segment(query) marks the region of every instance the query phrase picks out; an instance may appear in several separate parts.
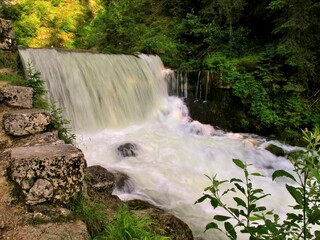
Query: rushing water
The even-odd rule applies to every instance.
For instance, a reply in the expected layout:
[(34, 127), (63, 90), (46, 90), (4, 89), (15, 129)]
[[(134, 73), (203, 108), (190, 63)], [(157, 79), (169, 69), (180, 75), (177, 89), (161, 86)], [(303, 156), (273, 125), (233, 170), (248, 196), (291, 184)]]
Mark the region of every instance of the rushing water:
[[(281, 214), (286, 212), (289, 200), (282, 182), (272, 183), (270, 176), (274, 170), (282, 168), (291, 169), (287, 159), (275, 156), (264, 149), (268, 143), (265, 139), (246, 134), (225, 133), (211, 126), (202, 124), (189, 118), (187, 108), (181, 99), (167, 95), (165, 76), (169, 70), (164, 68), (160, 59), (155, 56), (140, 55), (139, 57), (127, 55), (111, 55), (83, 52), (58, 51), (54, 49), (21, 49), (19, 52), (24, 65), (30, 60), (46, 82), (49, 92), (59, 106), (65, 108), (66, 117), (71, 120), (73, 128), (77, 135), (77, 143), (85, 155), (88, 165), (101, 165), (108, 169), (123, 172), (129, 175), (132, 187), (128, 187), (126, 191), (114, 191), (121, 199), (144, 199), (174, 214), (186, 222), (191, 228), (196, 238), (209, 240), (226, 239), (221, 233), (212, 231), (204, 232), (206, 224), (210, 222), (214, 213), (209, 202), (194, 205), (195, 201), (203, 195), (203, 189), (211, 183), (204, 175), (212, 176), (216, 174), (219, 179), (242, 178), (242, 172), (232, 163), (232, 159), (236, 158), (253, 164), (252, 171), (258, 171), (268, 177), (255, 179), (256, 186), (273, 195), (265, 200), (263, 204)], [(134, 143), (139, 147), (137, 156), (123, 158), (116, 149), (124, 143)], [(287, 146), (282, 146), (288, 151), (294, 148)], [(232, 203), (231, 198), (225, 201)]]

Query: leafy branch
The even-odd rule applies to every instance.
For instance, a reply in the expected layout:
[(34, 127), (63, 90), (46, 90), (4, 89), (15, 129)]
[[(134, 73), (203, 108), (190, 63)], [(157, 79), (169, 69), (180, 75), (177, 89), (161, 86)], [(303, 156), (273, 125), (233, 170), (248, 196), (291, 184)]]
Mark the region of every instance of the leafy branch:
[[(212, 184), (204, 190), (207, 192), (195, 202), (200, 203), (206, 200), (210, 200), (213, 209), (221, 208), (225, 211), (226, 215), (214, 215), (213, 221), (207, 224), (206, 230), (212, 229), (216, 229), (224, 233), (228, 238), (233, 240), (237, 239), (237, 230), (244, 234), (248, 234), (250, 240), (285, 239), (320, 239), (320, 231), (315, 230), (314, 226), (320, 226), (320, 175), (319, 171), (320, 167), (320, 158), (319, 154), (320, 138), (320, 131), (318, 127), (313, 132), (303, 131), (303, 136), (308, 145), (306, 151), (293, 157), (288, 158), (294, 168), (294, 174), (284, 170), (278, 170), (273, 173), (272, 178), (274, 180), (281, 177), (285, 177), (291, 180), (293, 184), (286, 184), (286, 188), (291, 197), (295, 200), (295, 205), (291, 207), (293, 211), (288, 213), (285, 220), (281, 221), (280, 216), (259, 203), (260, 200), (271, 195), (265, 193), (262, 189), (253, 187), (252, 177), (264, 177), (259, 173), (255, 172), (251, 173), (248, 169), (252, 164), (248, 164), (238, 159), (233, 159), (234, 164), (242, 170), (244, 174), (244, 180), (236, 178), (220, 181), (215, 177), (208, 177)], [(225, 198), (232, 198), (237, 207), (236, 208), (225, 203)], [(221, 186), (227, 182), (233, 186), (222, 191)], [(223, 230), (220, 223), (223, 223), (224, 228)]]

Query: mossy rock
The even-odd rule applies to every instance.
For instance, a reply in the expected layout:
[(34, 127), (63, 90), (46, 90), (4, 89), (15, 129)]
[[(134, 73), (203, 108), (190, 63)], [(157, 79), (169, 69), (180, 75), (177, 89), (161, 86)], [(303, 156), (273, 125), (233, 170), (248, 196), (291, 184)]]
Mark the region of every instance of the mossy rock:
[(285, 151), (280, 147), (273, 144), (269, 144), (265, 149), (272, 153), (273, 154), (277, 156), (285, 156)]

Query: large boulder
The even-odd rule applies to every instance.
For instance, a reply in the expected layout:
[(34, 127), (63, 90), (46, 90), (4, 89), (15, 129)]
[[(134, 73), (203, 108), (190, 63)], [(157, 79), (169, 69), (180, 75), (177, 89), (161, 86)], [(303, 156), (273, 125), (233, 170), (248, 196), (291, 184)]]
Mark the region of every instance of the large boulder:
[(1, 96), (0, 100), (4, 101), (5, 104), (11, 107), (16, 107), (25, 108), (29, 109), (32, 108), (33, 100), (33, 88), (29, 87), (15, 86), (10, 86), (6, 87), (0, 88)]
[(49, 144), (37, 146), (13, 148), (9, 154), (10, 160), (10, 164), (8, 170), (9, 179), (15, 182), (18, 187), (18, 193), (20, 190), (24, 197), (25, 203), (31, 205), (47, 202), (61, 203), (65, 204), (69, 202), (75, 194), (83, 190), (83, 184), (86, 168), (86, 162), (83, 153), (72, 145), (70, 144), (62, 144), (56, 145)]
[(49, 111), (44, 110), (30, 109), (24, 110), (17, 110), (8, 112), (3, 115), (3, 121), (5, 132), (10, 135), (19, 136), (25, 136), (34, 134), (39, 133), (45, 131), (47, 126), (51, 123), (51, 115)]

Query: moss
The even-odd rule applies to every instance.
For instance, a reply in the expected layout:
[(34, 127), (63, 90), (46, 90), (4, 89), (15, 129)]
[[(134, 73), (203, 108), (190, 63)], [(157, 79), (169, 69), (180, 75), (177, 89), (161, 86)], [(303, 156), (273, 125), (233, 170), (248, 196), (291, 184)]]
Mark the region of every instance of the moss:
[(273, 154), (277, 156), (285, 156), (285, 151), (280, 147), (273, 144), (269, 144), (266, 148), (266, 150), (267, 150)]

